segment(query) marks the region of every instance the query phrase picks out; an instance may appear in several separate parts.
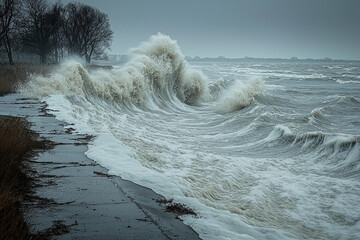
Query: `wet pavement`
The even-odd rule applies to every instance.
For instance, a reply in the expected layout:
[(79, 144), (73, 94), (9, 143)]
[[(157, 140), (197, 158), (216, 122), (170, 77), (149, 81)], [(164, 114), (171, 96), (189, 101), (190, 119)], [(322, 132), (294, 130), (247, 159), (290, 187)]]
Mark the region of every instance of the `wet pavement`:
[(35, 193), (33, 198), (24, 202), (26, 215), (34, 231), (46, 232), (52, 230), (53, 239), (200, 239), (198, 235), (191, 227), (184, 224), (178, 219), (174, 213), (164, 211), (164, 206), (158, 203), (157, 200), (166, 200), (162, 196), (149, 189), (123, 179), (118, 176), (111, 176), (107, 174), (107, 170), (88, 158), (84, 154), (87, 149), (88, 136), (71, 133), (70, 129), (64, 128), (65, 124), (57, 120), (52, 116), (46, 113), (45, 109), (46, 105), (35, 99), (28, 99), (18, 94), (11, 94), (0, 97), (0, 115), (8, 115), (24, 117), (32, 124), (31, 129), (39, 133), (43, 137), (54, 142), (54, 148), (38, 154), (33, 160), (30, 166), (37, 171), (33, 173), (36, 178), (38, 186), (34, 189)]

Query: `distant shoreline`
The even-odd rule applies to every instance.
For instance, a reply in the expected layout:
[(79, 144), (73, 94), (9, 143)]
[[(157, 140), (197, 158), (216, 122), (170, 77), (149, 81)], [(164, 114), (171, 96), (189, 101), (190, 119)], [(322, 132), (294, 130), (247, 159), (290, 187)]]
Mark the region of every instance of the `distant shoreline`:
[[(292, 63), (296, 62), (301, 63), (344, 63), (353, 62), (360, 63), (360, 60), (352, 60), (336, 59), (326, 58), (318, 59), (308, 58), (304, 59), (295, 57), (289, 58), (263, 58), (251, 57), (233, 58), (221, 57), (223, 56), (217, 57), (199, 57), (197, 56), (193, 57), (189, 56), (185, 56), (185, 60), (188, 62), (287, 62)], [(93, 65), (120, 65), (125, 63), (131, 59), (131, 55), (109, 55), (109, 60), (104, 61), (102, 60), (93, 60)]]
[(190, 62), (204, 61), (209, 62), (207, 61), (220, 62), (235, 62), (240, 61), (238, 62), (265, 61), (270, 61), (291, 62), (328, 62), (326, 63), (333, 62), (359, 62), (360, 64), (360, 60), (351, 60), (333, 59), (329, 58), (319, 59), (314, 59), (310, 58), (306, 59), (294, 58), (295, 59), (277, 58), (255, 58), (251, 57), (237, 58), (207, 58), (209, 57), (201, 58), (188, 58), (187, 56), (186, 60)]

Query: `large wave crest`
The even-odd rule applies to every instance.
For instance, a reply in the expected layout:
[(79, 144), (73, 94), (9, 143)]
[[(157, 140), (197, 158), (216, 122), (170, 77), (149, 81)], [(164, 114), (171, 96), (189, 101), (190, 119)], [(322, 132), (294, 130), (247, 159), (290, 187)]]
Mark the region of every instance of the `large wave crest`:
[(189, 68), (182, 53), (176, 41), (165, 35), (160, 33), (152, 36), (149, 41), (141, 43), (139, 47), (130, 50), (133, 55), (130, 61), (120, 68), (115, 68), (111, 70), (100, 70), (90, 74), (80, 63), (73, 61), (68, 61), (62, 64), (58, 70), (48, 77), (35, 76), (31, 76), (27, 85), (20, 88), (21, 93), (34, 97), (43, 97), (55, 94), (61, 94), (67, 96), (94, 96), (109, 100), (120, 102), (130, 102), (134, 104), (141, 105), (145, 104), (148, 99), (155, 96), (166, 100), (173, 99), (175, 95), (179, 100), (187, 104), (192, 105), (196, 104), (203, 95), (208, 91), (207, 86), (204, 80), (204, 75), (199, 71)]
[(144, 106), (150, 101), (162, 104), (179, 101), (189, 105), (196, 105), (202, 100), (209, 100), (214, 101), (215, 110), (221, 113), (237, 111), (249, 105), (254, 97), (264, 89), (264, 84), (262, 80), (256, 79), (246, 83), (237, 81), (231, 85), (222, 79), (208, 84), (204, 75), (201, 71), (189, 67), (176, 41), (163, 34), (159, 33), (150, 37), (148, 41), (142, 43), (136, 48), (131, 48), (132, 57), (125, 65), (111, 69), (103, 69), (89, 72), (83, 65), (76, 61), (70, 60), (62, 63), (58, 69), (49, 76), (30, 76), (29, 82), (19, 88), (20, 93), (32, 97), (41, 98), (52, 95), (74, 96), (88, 98), (96, 97), (108, 101), (124, 104), (132, 104), (136, 106)]

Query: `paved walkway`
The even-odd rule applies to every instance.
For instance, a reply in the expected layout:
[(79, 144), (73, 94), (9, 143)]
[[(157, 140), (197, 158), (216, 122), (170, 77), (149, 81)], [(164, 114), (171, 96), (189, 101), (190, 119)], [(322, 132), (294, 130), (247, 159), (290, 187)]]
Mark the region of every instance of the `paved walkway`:
[(39, 132), (41, 136), (53, 141), (56, 145), (53, 149), (39, 154), (32, 163), (32, 167), (37, 171), (36, 175), (40, 186), (34, 189), (37, 199), (25, 203), (30, 222), (36, 231), (43, 231), (53, 227), (53, 232), (61, 235), (54, 235), (53, 239), (187, 239), (199, 239), (198, 234), (190, 227), (179, 221), (173, 213), (164, 212), (164, 207), (159, 205), (156, 201), (164, 198), (149, 189), (114, 176), (108, 176), (106, 170), (84, 155), (87, 148), (86, 144), (88, 140), (86, 136), (67, 133), (62, 122), (44, 112), (45, 104), (33, 99), (26, 99), (16, 93), (0, 97), (0, 115), (26, 116), (32, 124), (32, 129)]

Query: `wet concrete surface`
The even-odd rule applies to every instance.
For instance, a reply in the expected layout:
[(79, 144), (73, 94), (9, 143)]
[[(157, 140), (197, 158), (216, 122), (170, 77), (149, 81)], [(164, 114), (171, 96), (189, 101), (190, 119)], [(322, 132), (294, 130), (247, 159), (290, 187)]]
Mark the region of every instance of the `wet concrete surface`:
[(36, 170), (34, 175), (37, 180), (37, 186), (34, 190), (33, 198), (24, 202), (26, 214), (34, 231), (45, 232), (53, 228), (52, 239), (196, 239), (200, 239), (198, 235), (191, 227), (184, 224), (178, 219), (174, 213), (165, 212), (163, 206), (156, 201), (165, 199), (151, 190), (116, 176), (107, 175), (107, 170), (86, 157), (84, 153), (87, 149), (88, 136), (71, 133), (64, 128), (65, 124), (57, 120), (52, 116), (46, 113), (44, 104), (35, 99), (28, 99), (18, 94), (11, 94), (0, 97), (0, 114), (24, 117), (32, 124), (31, 128), (37, 132), (43, 137), (54, 142), (54, 148), (38, 154), (31, 163), (32, 168)]

